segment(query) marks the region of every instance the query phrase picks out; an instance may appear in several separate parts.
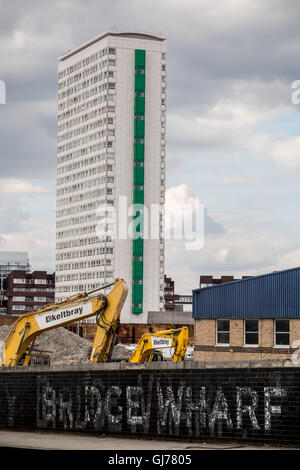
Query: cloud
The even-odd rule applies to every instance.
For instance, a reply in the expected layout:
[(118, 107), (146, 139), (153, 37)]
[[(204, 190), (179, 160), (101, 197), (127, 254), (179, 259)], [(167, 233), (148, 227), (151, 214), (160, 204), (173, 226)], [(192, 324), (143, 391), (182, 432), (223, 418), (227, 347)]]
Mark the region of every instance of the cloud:
[(22, 232), (22, 222), (27, 219), (28, 215), (20, 206), (20, 201), (5, 194), (1, 194), (0, 219), (0, 233), (3, 237), (4, 234), (15, 232)]
[[(203, 235), (218, 234), (224, 233), (225, 229), (222, 225), (214, 220), (208, 213), (207, 209), (200, 200), (199, 196), (195, 196), (187, 184), (182, 184), (178, 186), (169, 188), (166, 190), (165, 201), (166, 225), (166, 232), (178, 231), (176, 232), (180, 234), (182, 230), (184, 236), (184, 214), (186, 214), (188, 221), (190, 216), (192, 218), (201, 217), (201, 221), (198, 221), (198, 225)], [(196, 227), (195, 223), (191, 228), (194, 234)], [(178, 214), (183, 217), (177, 218)], [(200, 212), (196, 212), (198, 208)], [(189, 208), (191, 212), (188, 212)]]
[(220, 178), (220, 182), (227, 185), (243, 184), (253, 181), (253, 179), (245, 177), (239, 176), (224, 176)]
[(5, 242), (4, 238), (0, 235), (0, 248), (4, 247), (5, 246)]
[[(299, 198), (299, 136), (281, 123), (282, 117), (288, 115), (293, 122), (299, 122), (299, 108), (291, 103), (291, 82), (300, 78), (297, 58), (300, 46), (299, 16), (300, 4), (294, 1), (210, 0), (162, 0), (157, 9), (157, 0), (113, 0), (91, 0), (84, 2), (78, 0), (28, 1), (3, 2), (0, 19), (1, 79), (5, 81), (7, 90), (7, 104), (0, 107), (1, 180), (7, 179), (1, 190), (0, 231), (10, 249), (28, 249), (36, 263), (53, 265), (54, 196), (44, 209), (49, 211), (49, 222), (43, 218), (39, 198), (27, 205), (23, 202), (24, 196), (44, 195), (40, 181), (45, 178), (55, 184), (56, 170), (57, 86), (57, 61), (62, 54), (110, 28), (143, 30), (163, 34), (167, 37), (168, 52), (167, 69), (167, 178), (169, 189), (167, 195), (175, 200), (201, 200), (205, 206), (205, 244), (201, 252), (188, 255), (170, 241), (167, 247), (167, 268), (187, 288), (198, 283), (199, 273), (258, 272), (291, 262), (298, 249), (298, 230), (296, 210), (293, 205)], [(289, 213), (284, 226), (281, 219), (283, 212)], [(266, 202), (276, 200), (273, 210)], [(279, 123), (276, 129), (271, 127), (275, 119)]]
[(190, 293), (192, 289), (199, 287), (199, 275), (212, 275), (216, 276), (227, 275), (233, 275), (238, 278), (244, 275), (257, 275), (280, 269), (286, 269), (300, 265), (300, 236), (293, 234), (282, 233), (278, 230), (270, 230), (266, 227), (256, 226), (255, 233), (249, 226), (231, 231), (229, 226), (224, 234), (217, 238), (206, 237), (202, 250), (191, 252), (185, 250), (183, 245), (173, 240), (166, 243), (166, 273), (171, 275), (174, 279), (176, 284), (176, 292), (183, 293)]
[(55, 260), (55, 212), (49, 213), (48, 211), (45, 213), (40, 213), (35, 216), (31, 216), (25, 219), (20, 222), (20, 230), (17, 232), (10, 231), (10, 232), (1, 236), (5, 243), (2, 247), (5, 251), (27, 251), (29, 254), (29, 260), (33, 270), (45, 270), (50, 272), (54, 272)]
[[(39, 185), (35, 180), (17, 179), (4, 179), (0, 178), (0, 198), (1, 202), (0, 209), (0, 234), (7, 240), (3, 235), (16, 234), (22, 235), (24, 228), (28, 229), (27, 221), (38, 214), (42, 217), (45, 212), (50, 212), (54, 216), (55, 198), (54, 196), (55, 192), (53, 186), (47, 181), (39, 180)], [(32, 245), (34, 245), (34, 239), (32, 239)]]
[(0, 179), (0, 193), (10, 193), (15, 194), (19, 193), (26, 194), (26, 193), (33, 194), (48, 194), (50, 190), (47, 186), (37, 185), (33, 184), (27, 180), (13, 179), (8, 179), (6, 180)]

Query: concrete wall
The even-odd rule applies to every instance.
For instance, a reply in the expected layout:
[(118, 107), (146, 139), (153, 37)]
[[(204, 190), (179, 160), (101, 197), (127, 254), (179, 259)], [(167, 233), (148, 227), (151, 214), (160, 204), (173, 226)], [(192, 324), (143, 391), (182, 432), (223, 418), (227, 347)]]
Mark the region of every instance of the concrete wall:
[(195, 320), (194, 360), (243, 360), (272, 359), (276, 358), (283, 359), (289, 359), (295, 350), (291, 347), (295, 340), (300, 340), (300, 319), (290, 319), (290, 347), (274, 347), (274, 323), (273, 319), (259, 319), (259, 342), (258, 347), (250, 347), (244, 346), (244, 320), (238, 319), (234, 319), (230, 320), (230, 346), (216, 346), (216, 320), (212, 319), (203, 319), (199, 320)]
[(105, 364), (85, 366), (16, 368), (3, 368), (0, 374), (0, 427), (10, 429), (47, 430), (86, 433), (130, 434), (139, 436), (172, 437), (191, 440), (230, 440), (287, 445), (300, 444), (300, 410), (299, 406), (300, 392), (299, 386), (300, 368), (287, 361), (276, 361), (196, 362), (149, 364)]
[(183, 326), (194, 325), (194, 320), (192, 317), (192, 312), (176, 312), (174, 311), (170, 312), (168, 311), (158, 312), (148, 311), (148, 323), (165, 324), (180, 324)]

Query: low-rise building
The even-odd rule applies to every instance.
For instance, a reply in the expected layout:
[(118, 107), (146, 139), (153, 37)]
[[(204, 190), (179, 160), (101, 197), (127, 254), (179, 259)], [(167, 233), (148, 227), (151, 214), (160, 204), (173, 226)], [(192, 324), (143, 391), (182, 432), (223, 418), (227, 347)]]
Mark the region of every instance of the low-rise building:
[(27, 252), (11, 251), (0, 251), (0, 315), (7, 315), (7, 298), (5, 294), (5, 289), (6, 281), (7, 277), (11, 271), (16, 270), (20, 270), (26, 272), (26, 273), (30, 271), (29, 257)]
[(295, 341), (300, 341), (300, 267), (272, 273), (198, 289), (193, 290), (193, 317), (195, 322), (194, 355), (194, 360), (240, 360), (278, 358), (291, 358), (292, 353), (299, 347)]
[(164, 308), (166, 312), (185, 312), (183, 311), (192, 312), (192, 294), (175, 294), (175, 281), (170, 277), (164, 276)]
[[(211, 275), (200, 275), (200, 279), (199, 286), (201, 288), (206, 287), (210, 287), (212, 286), (235, 281), (241, 279), (234, 278), (234, 276), (227, 275), (223, 275), (219, 278), (216, 278)], [(251, 276), (242, 276), (241, 280), (242, 279), (246, 279), (250, 277)]]
[(5, 284), (5, 295), (7, 299), (7, 315), (20, 315), (32, 311), (36, 308), (54, 302), (55, 296), (55, 273), (49, 274), (45, 271), (36, 271), (29, 273), (22, 270), (13, 270), (7, 277)]

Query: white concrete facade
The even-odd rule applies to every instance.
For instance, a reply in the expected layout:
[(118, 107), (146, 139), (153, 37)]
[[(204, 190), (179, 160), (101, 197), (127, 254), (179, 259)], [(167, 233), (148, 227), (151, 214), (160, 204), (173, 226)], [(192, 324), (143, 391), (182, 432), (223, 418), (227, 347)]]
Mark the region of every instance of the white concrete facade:
[(156, 240), (144, 239), (143, 274), (143, 313), (132, 314), (132, 242), (130, 238), (120, 240), (118, 234), (111, 240), (101, 241), (96, 234), (97, 221), (97, 207), (108, 204), (115, 207), (119, 218), (119, 198), (127, 196), (127, 207), (132, 205), (133, 193), (134, 95), (134, 55), (136, 49), (146, 50), (145, 85), (145, 139), (144, 162), (144, 201), (146, 209), (150, 212), (152, 204), (163, 205), (165, 189), (165, 124), (166, 46), (164, 38), (143, 33), (125, 32), (121, 33), (107, 32), (65, 55), (59, 61), (58, 135), (57, 192), (56, 298), (60, 300), (80, 291), (91, 290), (111, 282), (117, 277), (124, 277), (130, 290), (121, 317), (121, 323), (146, 323), (148, 311), (157, 311), (163, 308), (164, 246), (160, 226), (158, 230), (160, 235)]

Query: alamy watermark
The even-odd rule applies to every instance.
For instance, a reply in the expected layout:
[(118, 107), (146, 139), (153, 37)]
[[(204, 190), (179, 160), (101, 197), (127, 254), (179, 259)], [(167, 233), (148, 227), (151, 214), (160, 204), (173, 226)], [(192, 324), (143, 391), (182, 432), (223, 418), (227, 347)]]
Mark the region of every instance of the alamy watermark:
[(0, 80), (0, 104), (6, 104), (6, 85), (4, 81), (2, 80)]
[[(300, 340), (294, 340), (292, 344), (292, 348), (295, 350), (292, 355), (292, 362), (294, 365), (298, 365), (300, 364), (300, 360), (299, 356), (300, 352)], [(299, 348), (297, 349), (294, 348)]]
[(300, 102), (300, 80), (294, 80), (291, 85), (291, 88), (294, 89), (291, 96), (291, 100), (293, 104), (298, 105)]
[(97, 215), (98, 223), (96, 229), (96, 233), (99, 239), (104, 240), (108, 239), (117, 240), (115, 239), (123, 240), (130, 239), (135, 240), (139, 238), (145, 240), (158, 240), (162, 238), (165, 240), (183, 240), (187, 251), (201, 250), (204, 244), (204, 205), (199, 203), (176, 204), (172, 204), (172, 207), (165, 207), (159, 204), (152, 204), (148, 207), (143, 204), (137, 204), (129, 205), (127, 196), (120, 196), (115, 206), (106, 204), (100, 205), (97, 210)]

